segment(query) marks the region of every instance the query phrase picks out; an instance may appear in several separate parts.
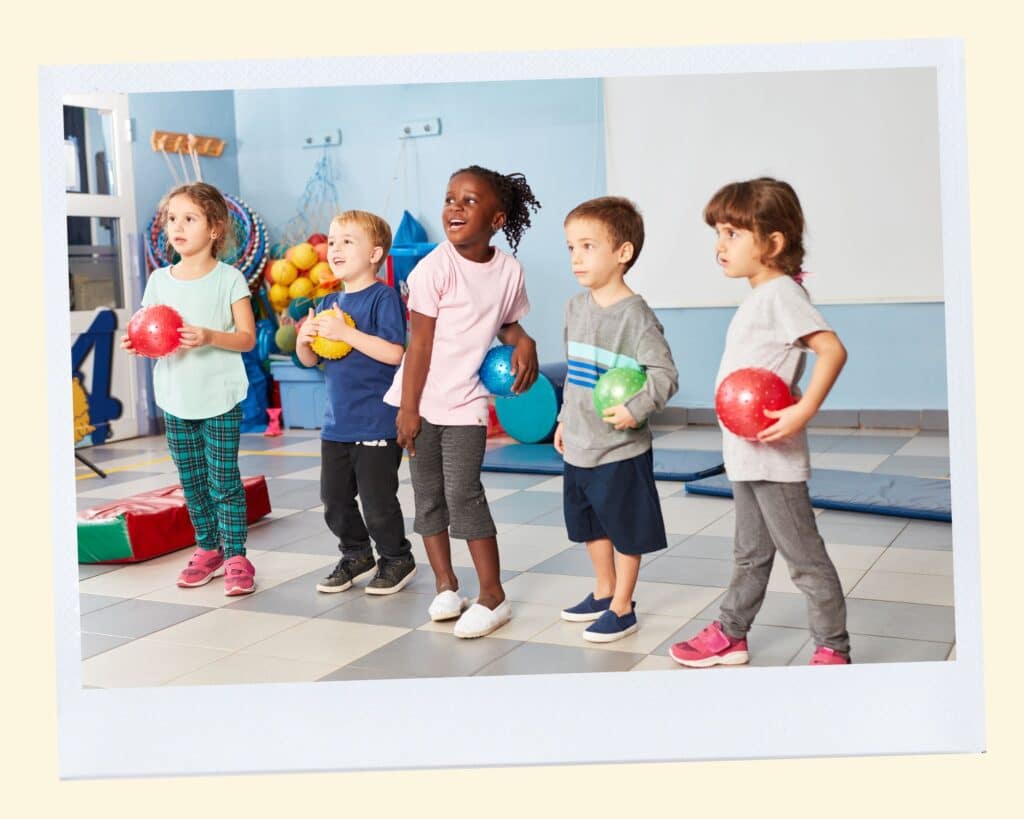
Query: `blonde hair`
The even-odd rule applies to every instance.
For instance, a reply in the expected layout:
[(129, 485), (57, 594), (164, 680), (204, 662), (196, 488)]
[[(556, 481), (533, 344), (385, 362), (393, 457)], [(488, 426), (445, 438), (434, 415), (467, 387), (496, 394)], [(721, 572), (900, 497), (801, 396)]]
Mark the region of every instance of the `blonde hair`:
[(178, 186), (163, 197), (158, 208), (161, 232), (166, 230), (167, 209), (171, 200), (176, 196), (183, 195), (189, 198), (201, 210), (211, 227), (217, 234), (212, 243), (211, 252), (214, 258), (221, 259), (230, 257), (236, 245), (231, 217), (224, 195), (215, 187), (205, 182), (197, 182)]
[(392, 245), (392, 235), (390, 227), (384, 219), (370, 212), (359, 210), (349, 210), (338, 215), (332, 221), (332, 225), (340, 226), (347, 223), (353, 223), (363, 229), (370, 239), (373, 247), (382, 247), (383, 253), (377, 267), (378, 272), (385, 262)]

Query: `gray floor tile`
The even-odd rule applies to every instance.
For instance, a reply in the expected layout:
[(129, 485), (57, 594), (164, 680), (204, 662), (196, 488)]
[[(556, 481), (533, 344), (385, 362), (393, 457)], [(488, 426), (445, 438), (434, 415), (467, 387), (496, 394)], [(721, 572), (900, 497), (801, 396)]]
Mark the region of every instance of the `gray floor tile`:
[[(355, 591), (355, 596), (348, 597), (348, 591), (339, 595), (346, 597), (345, 602), (320, 616), (326, 619), (410, 628), (414, 629), (429, 622), (428, 608), (435, 595), (410, 593), (408, 587), (400, 592), (385, 596), (368, 595), (360, 589)], [(417, 571), (428, 570), (426, 566)]]
[(496, 489), (525, 489), (549, 480), (554, 476), (546, 475), (511, 473), (482, 472), (481, 480), (485, 488)]
[(813, 430), (808, 430), (808, 444), (810, 452), (824, 452), (829, 451), (837, 444), (848, 439), (851, 436), (841, 435), (835, 435), (823, 433), (814, 433)]
[(476, 676), (567, 673), (585, 673), (627, 671), (641, 661), (645, 655), (634, 653), (610, 651), (528, 642), (520, 645), (477, 671)]
[(522, 524), (535, 522), (539, 518), (557, 510), (560, 517), (563, 503), (561, 494), (551, 493), (518, 493), (488, 502), (493, 519), (497, 522)]
[(115, 460), (132, 457), (141, 458), (150, 454), (150, 450), (138, 448), (122, 448), (109, 445), (95, 445), (97, 446), (76, 448), (76, 452), (91, 461), (102, 467), (102, 464)]
[(852, 436), (840, 436), (841, 440), (837, 441), (828, 451), (835, 453), (883, 454), (893, 454), (912, 439), (913, 435), (901, 436), (886, 436), (854, 435)]
[(79, 564), (78, 569), (78, 575), (80, 581), (106, 573), (124, 567), (120, 564)]
[(664, 555), (666, 557), (678, 557), (707, 558), (719, 560), (733, 560), (734, 539), (730, 537), (722, 537), (697, 534), (686, 538), (676, 545), (670, 547)]
[(701, 558), (679, 557), (665, 555), (652, 560), (640, 569), (639, 580), (667, 583), (722, 587), (728, 586), (732, 573), (732, 561)]
[(81, 615), (81, 628), (82, 632), (136, 639), (213, 610), (207, 607), (130, 599)]
[[(851, 636), (851, 659), (856, 664), (902, 662), (945, 661), (953, 644), (855, 634)], [(813, 644), (808, 642), (792, 660), (791, 665), (804, 665), (809, 663), (814, 650)]]
[(560, 505), (558, 508), (550, 511), (528, 522), (532, 525), (537, 525), (557, 527), (564, 530), (565, 526), (565, 522), (563, 509)]
[(562, 552), (530, 568), (530, 573), (541, 573), (593, 577), (594, 570), (589, 555), (585, 549), (567, 548)]
[(937, 479), (948, 479), (950, 475), (950, 461), (948, 457), (930, 456), (907, 456), (893, 455), (888, 458), (872, 471), (880, 474), (901, 475)]
[(318, 482), (313, 481), (283, 478), (274, 478), (267, 482), (272, 508), (299, 509), (307, 509), (311, 507), (320, 505)]
[(286, 435), (268, 437), (262, 434), (242, 434), (240, 440), (240, 450), (254, 450), (269, 451), (281, 448), (297, 443), (298, 441)]
[[(774, 626), (758, 622), (753, 626), (748, 634), (749, 665), (757, 667), (774, 667), (787, 665), (810, 641), (810, 632), (805, 628), (798, 628)], [(673, 643), (690, 639), (711, 622), (710, 620), (700, 620), (694, 619), (650, 653), (660, 656), (666, 654)]]
[(124, 644), (130, 642), (130, 638), (83, 632), (81, 636), (81, 659), (84, 660)]
[(80, 606), (80, 615), (84, 615), (118, 603), (124, 602), (125, 598), (112, 596), (106, 596), (90, 594), (79, 594)]
[(406, 677), (434, 677), (467, 676), (473, 674), (523, 643), (517, 641), (488, 638), (461, 640), (445, 632), (412, 631), (369, 653), (349, 666), (355, 668), (378, 669), (388, 672), (401, 671)]
[[(321, 463), (318, 458), (298, 456), (239, 455), (239, 467), (243, 476), (263, 475), (270, 476), (284, 475), (317, 466)], [(307, 483), (318, 489), (318, 481), (305, 481)]]
[[(902, 519), (894, 519), (892, 523), (883, 523), (876, 520), (881, 516), (870, 516), (865, 518), (864, 524), (830, 523), (828, 519), (818, 519), (818, 530), (825, 542), (852, 545), (889, 546), (906, 525), (906, 521)], [(827, 509), (822, 513), (822, 517), (829, 513)]]
[(955, 639), (954, 607), (848, 598), (847, 603), (847, 627), (850, 634), (869, 635), (952, 644)]
[[(76, 492), (96, 490), (105, 487), (110, 487), (136, 480), (153, 477), (162, 473), (157, 472), (137, 470), (108, 472), (105, 478), (96, 477), (85, 480), (76, 481)], [(172, 473), (164, 473), (167, 478), (167, 486), (178, 484), (177, 475)], [(93, 505), (99, 505), (94, 502), (98, 499), (92, 498)], [(120, 496), (117, 492), (111, 493)]]
[(274, 549), (299, 539), (327, 531), (322, 514), (318, 512), (300, 512), (280, 518), (268, 520), (249, 530), (246, 544), (248, 548)]
[(340, 559), (341, 555), (338, 545), (338, 538), (325, 527), (322, 532), (303, 536), (293, 541), (277, 546), (263, 546), (259, 548), (274, 548), (275, 551), (330, 556), (334, 556)]
[(418, 675), (410, 674), (408, 670), (397, 668), (387, 669), (387, 670), (372, 668), (355, 667), (348, 665), (320, 678), (319, 682), (334, 681), (363, 680), (398, 679), (404, 679)]
[(365, 594), (360, 589), (353, 589), (338, 593), (321, 593), (316, 590), (316, 583), (329, 573), (329, 566), (321, 570), (311, 572), (278, 585), (241, 598), (233, 603), (227, 604), (225, 608), (284, 614), (308, 617), (316, 617), (342, 604), (346, 594)]
[[(104, 506), (114, 501), (120, 499), (112, 496), (103, 498), (95, 497), (76, 497), (76, 513), (90, 509)], [(83, 490), (96, 488), (92, 481), (78, 482), (76, 489)], [(116, 490), (112, 488), (111, 495), (117, 495)]]
[(943, 522), (923, 521), (912, 520), (893, 542), (893, 546), (903, 548), (924, 548), (929, 549), (952, 550), (952, 524)]

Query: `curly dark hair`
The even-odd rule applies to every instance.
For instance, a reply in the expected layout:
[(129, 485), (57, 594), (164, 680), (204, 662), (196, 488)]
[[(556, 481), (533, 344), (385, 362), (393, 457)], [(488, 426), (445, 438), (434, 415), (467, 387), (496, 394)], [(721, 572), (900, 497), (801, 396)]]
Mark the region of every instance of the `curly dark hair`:
[(470, 174), (490, 184), (499, 201), (502, 210), (506, 215), (506, 220), (502, 229), (515, 256), (522, 236), (527, 228), (531, 226), (530, 211), (536, 212), (541, 205), (534, 195), (523, 173), (502, 174), (476, 165), (472, 165), (452, 173), (451, 179), (460, 174)]

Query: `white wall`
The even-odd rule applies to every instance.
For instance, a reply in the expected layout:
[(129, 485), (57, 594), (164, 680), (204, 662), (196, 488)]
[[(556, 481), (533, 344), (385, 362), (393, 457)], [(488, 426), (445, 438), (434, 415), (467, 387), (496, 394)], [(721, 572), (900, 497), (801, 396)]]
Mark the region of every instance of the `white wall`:
[(816, 303), (934, 302), (943, 300), (936, 77), (934, 69), (899, 69), (627, 78), (605, 79), (606, 163), (609, 192), (634, 198), (645, 215), (647, 238), (642, 254), (629, 281), (655, 307), (735, 306), (748, 290), (743, 284), (725, 279), (714, 260), (713, 231), (703, 223), (702, 209), (715, 191), (728, 182), (768, 175), (791, 182), (800, 198), (807, 222), (805, 269), (816, 274), (805, 281)]

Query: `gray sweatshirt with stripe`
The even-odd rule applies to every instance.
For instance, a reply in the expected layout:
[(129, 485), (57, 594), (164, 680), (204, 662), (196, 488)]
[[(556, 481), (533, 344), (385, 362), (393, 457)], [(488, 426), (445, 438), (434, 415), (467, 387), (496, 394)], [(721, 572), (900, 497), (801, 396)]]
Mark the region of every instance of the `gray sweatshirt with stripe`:
[[(624, 460), (645, 453), (652, 446), (652, 432), (646, 422), (650, 415), (662, 409), (678, 388), (678, 373), (660, 322), (642, 297), (636, 294), (603, 308), (595, 302), (589, 290), (584, 290), (566, 303), (564, 332), (568, 369), (559, 421), (563, 423), (564, 461), (578, 467), (592, 467)], [(643, 389), (625, 402), (625, 406), (642, 426), (638, 429), (616, 430), (599, 416), (593, 404), (593, 385), (604, 372), (617, 367), (643, 370), (647, 377)]]

